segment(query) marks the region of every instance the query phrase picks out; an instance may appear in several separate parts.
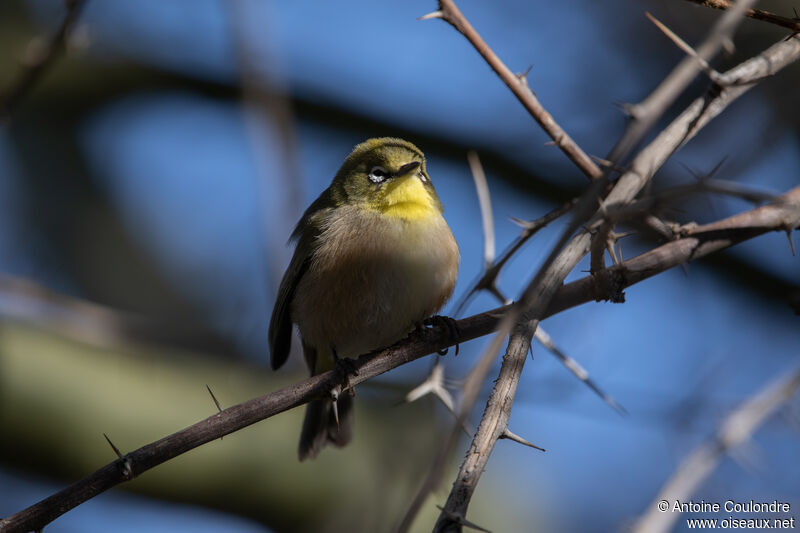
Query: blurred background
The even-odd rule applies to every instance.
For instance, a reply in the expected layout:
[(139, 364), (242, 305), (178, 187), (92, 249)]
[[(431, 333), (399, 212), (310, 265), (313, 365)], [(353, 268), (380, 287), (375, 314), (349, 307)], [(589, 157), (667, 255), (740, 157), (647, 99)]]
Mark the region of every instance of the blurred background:
[[(482, 236), (477, 197), (464, 154), (475, 148), (487, 170), (499, 250), (520, 231), (509, 218), (534, 219), (579, 193), (586, 180), (549, 141), (464, 38), (443, 22), (415, 20), (437, 7), (433, 1), (272, 2), (260, 0), (87, 0), (62, 57), (0, 125), (0, 517), (12, 514), (115, 459), (103, 432), (125, 453), (215, 413), (207, 384), (225, 408), (306, 377), (300, 356), (276, 374), (267, 370), (266, 330), (278, 283), (292, 251), (286, 240), (304, 208), (325, 188), (352, 146), (370, 136), (402, 136), (421, 147), (463, 255), (460, 276), (449, 314), (481, 272)], [(500, 440), (471, 505), (468, 519), (494, 531), (620, 531), (642, 514), (683, 457), (711, 435), (725, 415), (768, 383), (797, 368), (800, 352), (800, 258), (793, 256), (785, 235), (774, 233), (631, 287), (625, 304), (591, 303), (551, 318), (542, 325), (630, 414), (620, 417), (537, 344), (523, 373), (510, 429), (548, 450), (545, 454)], [(434, 360), (425, 357), (359, 388), (355, 442), (343, 450), (327, 449), (315, 462), (297, 463), (296, 453), (302, 410), (285, 413), (184, 455), (71, 511), (46, 528), (50, 532), (133, 531), (388, 531), (399, 523), (453, 422), (445, 409), (430, 398), (402, 405), (403, 396), (426, 376)], [(721, 13), (676, 0), (547, 2), (462, 0), (464, 14), (514, 72), (530, 68), (529, 83), (548, 110), (587, 152), (603, 157), (625, 127), (618, 104), (640, 101), (683, 56), (643, 15), (648, 10), (688, 41), (696, 44)], [(725, 160), (715, 177), (777, 195), (800, 183), (800, 67), (795, 64), (747, 94), (676, 154), (655, 178), (656, 189), (691, 182)], [(795, 398), (764, 424), (749, 443), (724, 459), (693, 499), (783, 501), (800, 510), (800, 402)], [(0, 3), (0, 100), (65, 17), (64, 1), (6, 0)], [(535, 237), (502, 273), (499, 288), (512, 298), (526, 285), (564, 226), (559, 222)], [(678, 222), (709, 222), (753, 207), (743, 200), (706, 195), (683, 200), (667, 214)], [(786, 36), (785, 30), (747, 19), (736, 36), (736, 51), (715, 63), (723, 71)], [(454, 390), (488, 343), (485, 337), (441, 359)], [(452, 459), (451, 470), (414, 525), (416, 531), (430, 531), (467, 444), (465, 439)], [(657, 245), (652, 235), (639, 234), (622, 241), (625, 258)], [(699, 79), (670, 110), (668, 119), (708, 87)], [(491, 296), (481, 294), (457, 318), (497, 306)], [(791, 17), (790, 1), (764, 1), (758, 7)], [(586, 262), (569, 279), (585, 276)]]

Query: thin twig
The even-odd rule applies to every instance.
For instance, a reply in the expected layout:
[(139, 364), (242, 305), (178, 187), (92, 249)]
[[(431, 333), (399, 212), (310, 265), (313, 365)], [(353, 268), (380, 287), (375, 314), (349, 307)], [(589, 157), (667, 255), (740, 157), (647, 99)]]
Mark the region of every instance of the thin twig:
[(85, 4), (85, 0), (65, 0), (66, 11), (57, 31), (43, 48), (32, 57), (27, 60), (24, 69), (14, 83), (0, 98), (0, 125), (8, 119), (20, 103), (52, 65), (66, 47), (66, 42), (74, 27)]
[[(796, 18), (789, 18), (777, 15), (770, 12), (758, 9), (746, 9), (745, 16), (758, 20), (763, 21), (783, 27), (793, 32), (800, 32), (800, 21)], [(730, 0), (687, 0), (687, 1), (707, 7), (723, 10), (729, 9), (732, 6)]]
[(709, 65), (708, 61), (702, 57), (689, 45), (674, 32), (648, 12), (644, 14), (669, 38), (685, 53), (695, 58), (701, 68), (712, 81), (716, 81), (719, 77), (719, 73)]
[(554, 142), (585, 175), (591, 179), (599, 178), (602, 174), (601, 170), (592, 160), (558, 124), (541, 104), (527, 83), (525, 75), (516, 75), (506, 66), (486, 43), (463, 15), (453, 0), (438, 0), (439, 10), (419, 18), (423, 20), (434, 18), (439, 18), (447, 22), (467, 39), (517, 98), (529, 113), (551, 138)]
[[(685, 57), (647, 98), (638, 104), (625, 106), (631, 120), (622, 136), (605, 159), (615, 164), (619, 163), (636, 146), (642, 141), (661, 116), (696, 76), (699, 67), (695, 57)], [(725, 13), (711, 29), (703, 43), (696, 48), (697, 56), (707, 62), (717, 53), (724, 43), (731, 40), (735, 29), (741, 20), (745, 11), (753, 4), (755, 0), (743, 0), (736, 3), (734, 8)]]
[(565, 353), (554, 343), (552, 339), (542, 327), (538, 327), (535, 333), (535, 339), (543, 345), (576, 377), (592, 390), (596, 394), (608, 405), (620, 414), (627, 414), (626, 409), (616, 401), (613, 397), (602, 390), (591, 378), (587, 370), (574, 359)]

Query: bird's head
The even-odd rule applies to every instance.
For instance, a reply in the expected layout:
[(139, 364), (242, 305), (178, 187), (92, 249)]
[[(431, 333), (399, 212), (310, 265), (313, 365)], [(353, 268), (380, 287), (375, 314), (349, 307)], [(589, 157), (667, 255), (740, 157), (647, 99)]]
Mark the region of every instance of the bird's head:
[(357, 145), (345, 161), (335, 178), (333, 183), (334, 193), (340, 203), (344, 203), (380, 212), (385, 215), (408, 219), (418, 219), (442, 212), (441, 204), (425, 168), (425, 159), (423, 153), (412, 143), (396, 138), (374, 138)]

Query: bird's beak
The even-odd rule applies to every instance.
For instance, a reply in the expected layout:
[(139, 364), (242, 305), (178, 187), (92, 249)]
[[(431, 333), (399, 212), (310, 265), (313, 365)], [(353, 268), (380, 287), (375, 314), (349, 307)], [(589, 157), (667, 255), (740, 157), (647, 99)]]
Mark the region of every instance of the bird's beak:
[(404, 176), (410, 173), (420, 167), (421, 163), (418, 161), (412, 161), (412, 162), (405, 164), (399, 168), (399, 170), (395, 173), (394, 177), (399, 177)]

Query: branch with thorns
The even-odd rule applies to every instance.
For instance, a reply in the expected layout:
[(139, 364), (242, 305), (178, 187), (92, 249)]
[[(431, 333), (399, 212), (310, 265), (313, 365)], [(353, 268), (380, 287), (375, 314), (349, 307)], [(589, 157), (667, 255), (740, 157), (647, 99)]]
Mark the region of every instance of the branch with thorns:
[[(444, 326), (418, 331), (394, 346), (357, 359), (358, 374), (351, 379), (351, 386), (432, 352), (499, 330), (464, 384), (456, 426), (430, 472), (440, 476), (444, 459), (452, 448), (506, 337), (510, 338), (499, 375), (464, 462), (434, 530), (457, 531), (465, 524), (469, 501), (498, 439), (507, 438), (524, 441), (509, 430), (508, 421), (520, 375), (541, 319), (587, 301), (605, 299), (622, 302), (622, 289), (667, 269), (769, 231), (781, 230), (789, 233), (800, 225), (800, 186), (767, 205), (718, 222), (685, 230), (670, 242), (608, 269), (597, 260), (590, 276), (563, 286), (563, 279), (591, 249), (593, 235), (604, 235), (606, 244), (614, 228), (601, 231), (609, 212), (629, 206), (668, 158), (754, 83), (800, 58), (800, 41), (793, 36), (718, 77), (727, 81), (694, 102), (624, 167), (617, 163), (643, 136), (698, 72), (697, 57), (708, 60), (732, 35), (733, 29), (752, 2), (737, 2), (712, 30), (708, 38), (689, 59), (692, 69), (677, 68), (645, 102), (656, 102), (633, 113), (635, 124), (612, 150), (605, 173), (568, 137), (536, 99), (525, 79), (511, 73), (474, 30), (451, 0), (440, 0), (439, 10), (422, 18), (442, 18), (465, 35), (564, 152), (594, 182), (573, 206), (573, 218), (543, 265), (516, 303), (458, 321), (457, 335)], [(0, 521), (0, 532), (37, 530), (70, 509), (104, 491), (193, 448), (328, 393), (338, 382), (338, 377), (330, 371), (275, 392), (223, 410), (183, 430), (124, 455), (113, 446), (118, 459), (71, 486), (29, 508)], [(486, 264), (487, 275), (494, 266), (498, 271), (513, 251), (492, 266)], [(613, 170), (622, 174), (612, 185), (607, 174)]]
[[(0, 533), (14, 533), (40, 529), (67, 511), (109, 489), (194, 448), (319, 397), (327, 395), (329, 390), (340, 382), (339, 378), (331, 371), (279, 390), (219, 411), (209, 417), (173, 434), (126, 454), (119, 453), (117, 459), (72, 485), (26, 509), (0, 520)], [(782, 231), (800, 226), (800, 186), (770, 204), (695, 229), (691, 235), (668, 243), (604, 271), (604, 275), (615, 280), (622, 289), (683, 263), (691, 261), (770, 231)], [(409, 337), (390, 348), (360, 357), (355, 363), (359, 373), (351, 378), (351, 384), (356, 385), (382, 373), (452, 345), (486, 335), (496, 330), (513, 306), (507, 305), (457, 321), (459, 335), (453, 339), (451, 329), (443, 325), (412, 333)], [(559, 288), (542, 317), (546, 318), (581, 304), (609, 298), (598, 292), (596, 276), (587, 276)], [(508, 428), (504, 428), (497, 438), (514, 438)], [(473, 386), (467, 386), (464, 392), (478, 396)]]
[[(539, 323), (563, 280), (590, 248), (592, 232), (606, 222), (603, 213), (592, 209), (592, 204), (599, 200), (609, 207), (622, 206), (631, 202), (648, 183), (654, 174), (677, 149), (693, 138), (696, 133), (757, 81), (797, 59), (800, 54), (800, 46), (794, 38), (775, 45), (761, 54), (726, 73), (727, 79), (736, 79), (740, 83), (715, 87), (709, 94), (696, 100), (632, 160), (630, 167), (615, 183), (607, 195), (603, 194), (608, 184), (607, 178), (596, 180), (578, 202), (572, 222), (520, 299), (505, 316), (492, 342), (471, 374), (467, 382), (485, 379), (504, 338), (509, 335), (508, 345), (499, 374), (476, 433), (434, 531), (460, 531), (462, 525), (448, 517), (464, 516), (478, 482), (496, 442), (508, 427), (510, 411), (526, 356)], [(695, 59), (689, 58), (690, 66), (676, 69), (657, 90), (656, 106), (646, 115), (648, 122), (660, 115), (696, 74)], [(724, 15), (701, 47), (700, 58), (711, 54), (730, 38), (748, 2), (744, 1)], [(617, 144), (608, 159), (614, 162), (642, 139), (652, 124), (641, 122), (636, 128), (630, 129)], [(459, 32), (474, 31), (465, 21), (452, 22), (453, 15), (463, 18), (458, 11), (450, 9), (449, 21)], [(470, 397), (465, 393), (461, 416), (465, 418), (477, 396)], [(444, 9), (453, 2), (441, 2), (436, 16), (447, 19)], [(494, 55), (481, 52), (488, 62)], [(582, 226), (582, 230), (570, 239), (572, 233)], [(766, 73), (764, 64), (771, 65)]]
[(517, 98), (534, 119), (573, 163), (590, 179), (599, 178), (602, 174), (601, 170), (555, 120), (539, 101), (527, 82), (527, 72), (523, 74), (514, 74), (502, 61), (482, 38), (462, 13), (453, 0), (438, 0), (438, 10), (418, 18), (424, 20), (437, 18), (446, 21), (467, 39)]

